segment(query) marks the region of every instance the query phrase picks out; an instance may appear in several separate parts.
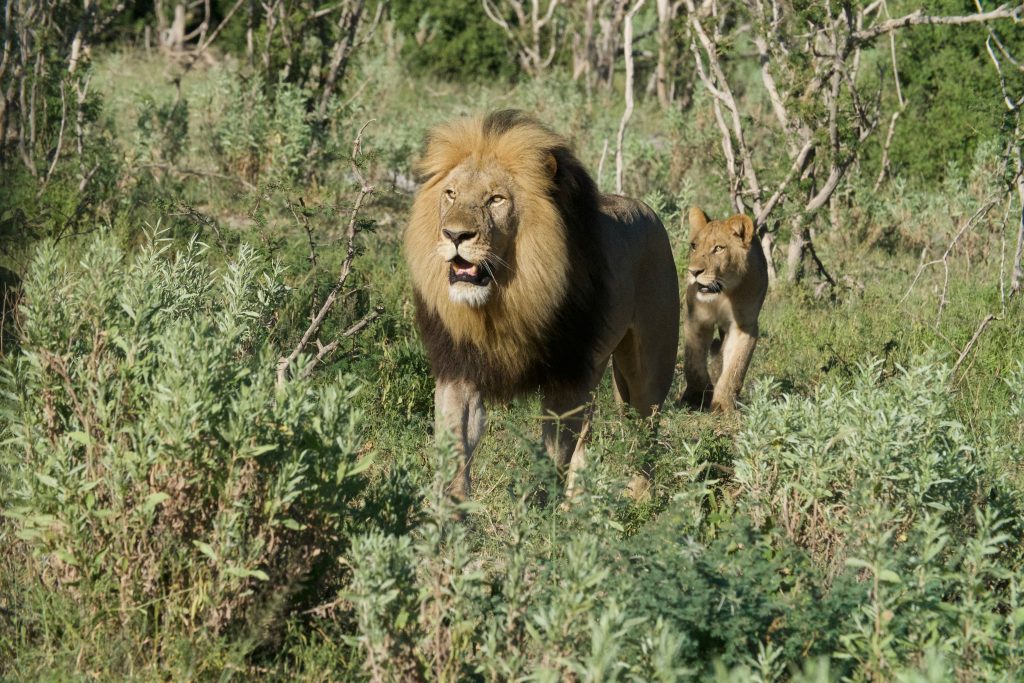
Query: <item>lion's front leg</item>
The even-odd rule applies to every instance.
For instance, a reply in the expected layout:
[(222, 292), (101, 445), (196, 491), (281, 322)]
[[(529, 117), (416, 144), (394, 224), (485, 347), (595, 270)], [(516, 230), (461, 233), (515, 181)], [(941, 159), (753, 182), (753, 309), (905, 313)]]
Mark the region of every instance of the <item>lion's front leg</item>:
[(713, 385), (708, 370), (708, 356), (714, 331), (713, 326), (701, 325), (688, 319), (684, 332), (684, 377), (687, 385), (680, 401), (698, 409), (706, 405), (706, 400), (713, 389)]
[(440, 444), (444, 438), (453, 438), (459, 458), (459, 470), (449, 487), (449, 492), (454, 499), (465, 500), (471, 495), (471, 479), (470, 474), (472, 458), (476, 447), (486, 428), (486, 414), (481, 394), (475, 385), (466, 381), (438, 381), (435, 390), (435, 439)]
[(725, 336), (722, 345), (722, 372), (715, 385), (711, 406), (713, 411), (726, 412), (733, 410), (738, 397), (757, 342), (758, 330), (756, 326), (751, 329), (744, 329), (734, 324)]
[(572, 496), (575, 489), (575, 481), (577, 473), (585, 464), (585, 442), (589, 428), (592, 411), (591, 388), (553, 392), (546, 392), (542, 400), (542, 411), (544, 416), (543, 429), (544, 442), (549, 455), (553, 459), (560, 476), (564, 478), (567, 496)]

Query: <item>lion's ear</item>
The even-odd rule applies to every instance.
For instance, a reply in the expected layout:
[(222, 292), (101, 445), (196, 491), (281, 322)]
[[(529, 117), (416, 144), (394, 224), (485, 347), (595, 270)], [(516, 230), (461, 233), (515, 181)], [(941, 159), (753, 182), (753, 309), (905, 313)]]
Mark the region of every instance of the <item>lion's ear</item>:
[(736, 236), (740, 238), (745, 246), (749, 246), (754, 236), (754, 226), (751, 218), (743, 214), (739, 214), (729, 218), (729, 225)]
[(689, 209), (688, 218), (692, 234), (703, 228), (707, 223), (707, 218), (704, 212), (699, 208), (694, 206)]
[(549, 178), (554, 178), (555, 175), (558, 169), (558, 163), (554, 153), (548, 152), (544, 160), (545, 168), (548, 174)]

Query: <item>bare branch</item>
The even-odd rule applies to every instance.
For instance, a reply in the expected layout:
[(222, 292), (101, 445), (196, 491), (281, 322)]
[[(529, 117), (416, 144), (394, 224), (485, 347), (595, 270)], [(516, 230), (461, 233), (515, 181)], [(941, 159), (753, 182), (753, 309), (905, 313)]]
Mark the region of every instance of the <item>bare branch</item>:
[[(358, 231), (358, 216), (365, 200), (375, 192), (375, 187), (366, 183), (356, 164), (361, 151), (362, 134), (372, 120), (366, 122), (360, 129), (355, 139), (350, 161), (361, 186), (355, 202), (350, 213), (344, 238), (346, 242), (346, 254), (339, 270), (338, 278), (298, 343), (289, 355), (280, 357), (277, 364), (277, 385), (282, 388), (285, 383), (290, 369), (309, 344), (316, 338), (326, 318), (341, 292), (344, 288), (350, 275), (352, 263), (356, 255), (355, 238)], [(314, 364), (318, 361), (328, 344), (321, 347)]]
[(324, 359), (335, 351), (339, 345), (341, 339), (347, 339), (359, 333), (384, 314), (385, 310), (383, 306), (378, 306), (354, 324), (343, 333), (340, 338), (320, 347), (317, 353), (305, 367), (300, 376), (302, 378), (307, 378)]
[(949, 274), (948, 260), (954, 249), (964, 235), (999, 202), (998, 198), (986, 202), (964, 223), (950, 242), (940, 258), (921, 264), (907, 291), (901, 299), (899, 305), (903, 304), (910, 295), (924, 271), (931, 266), (941, 264), (944, 269), (944, 280), (937, 311), (936, 322), (937, 326), (947, 301)]
[(949, 376), (952, 381), (958, 370), (990, 322), (1001, 319), (990, 313), (985, 316), (976, 329), (973, 335), (961, 352), (951, 371)]
[(624, 53), (626, 74), (625, 87), (625, 109), (621, 118), (617, 136), (616, 161), (616, 192), (621, 194), (623, 190), (623, 175), (624, 171), (623, 148), (625, 130), (628, 122), (632, 115), (634, 107), (634, 69), (632, 48), (633, 44), (633, 18), (645, 3), (645, 0), (636, 0), (632, 8), (627, 14), (624, 24)]
[(850, 37), (853, 42), (862, 44), (870, 41), (890, 31), (917, 25), (962, 25), (987, 22), (995, 20), (1005, 19), (1020, 20), (1022, 8), (1020, 4), (1005, 4), (989, 12), (970, 15), (950, 16), (943, 16), (925, 15), (922, 9), (900, 18), (892, 19), (862, 30), (854, 32)]

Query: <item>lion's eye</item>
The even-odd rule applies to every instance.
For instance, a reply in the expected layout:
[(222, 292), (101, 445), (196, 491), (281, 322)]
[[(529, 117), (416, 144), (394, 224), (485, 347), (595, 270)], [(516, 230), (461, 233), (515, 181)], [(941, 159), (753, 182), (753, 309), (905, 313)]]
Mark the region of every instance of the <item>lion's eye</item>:
[(488, 203), (492, 206), (497, 206), (501, 205), (506, 201), (505, 197), (499, 195), (495, 195), (490, 198)]
[(713, 248), (712, 253), (718, 253), (724, 250), (724, 247), (721, 245), (717, 245)]
[(454, 200), (456, 196), (456, 192), (453, 188), (449, 188), (445, 190), (445, 196), (450, 200)]
[(696, 244), (695, 242), (691, 242), (689, 245), (690, 250), (692, 251), (696, 249)]

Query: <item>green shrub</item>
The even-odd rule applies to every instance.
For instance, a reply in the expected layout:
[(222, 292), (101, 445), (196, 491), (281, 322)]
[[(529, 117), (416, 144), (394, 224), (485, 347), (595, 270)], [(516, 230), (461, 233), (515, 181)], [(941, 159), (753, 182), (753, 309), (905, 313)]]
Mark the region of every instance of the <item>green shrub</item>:
[(403, 57), (416, 71), (436, 76), (469, 80), (495, 77), (510, 78), (518, 74), (517, 60), (501, 28), (489, 20), (480, 4), (474, 0), (430, 0), (399, 0), (391, 4), (396, 27), (405, 35)]
[(314, 135), (311, 116), (306, 109), (311, 93), (301, 87), (290, 83), (280, 83), (268, 86), (259, 75), (245, 78), (225, 67), (203, 96), (208, 112), (208, 123), (212, 151), (226, 173), (243, 178), (251, 184), (293, 182), (305, 177), (308, 156)]
[[(86, 608), (92, 619), (142, 629), (161, 643), (166, 635), (230, 633), (265, 611), (290, 612), (337, 583), (339, 551), (344, 548), (365, 461), (357, 462), (360, 415), (353, 410), (354, 383), (343, 377), (314, 390), (306, 380), (275, 387), (275, 351), (266, 344), (277, 308), (288, 294), (275, 268), (265, 268), (247, 246), (218, 273), (204, 264), (204, 247), (195, 241), (176, 253), (158, 239), (131, 256), (100, 236), (77, 253), (48, 243), (39, 248), (25, 281), (21, 350), (4, 368), (3, 389), (9, 402), (7, 436), (0, 461), (6, 542), (25, 548), (24, 593), (34, 581)], [(45, 615), (34, 614), (29, 605), (14, 605), (19, 620), (45, 628)]]

